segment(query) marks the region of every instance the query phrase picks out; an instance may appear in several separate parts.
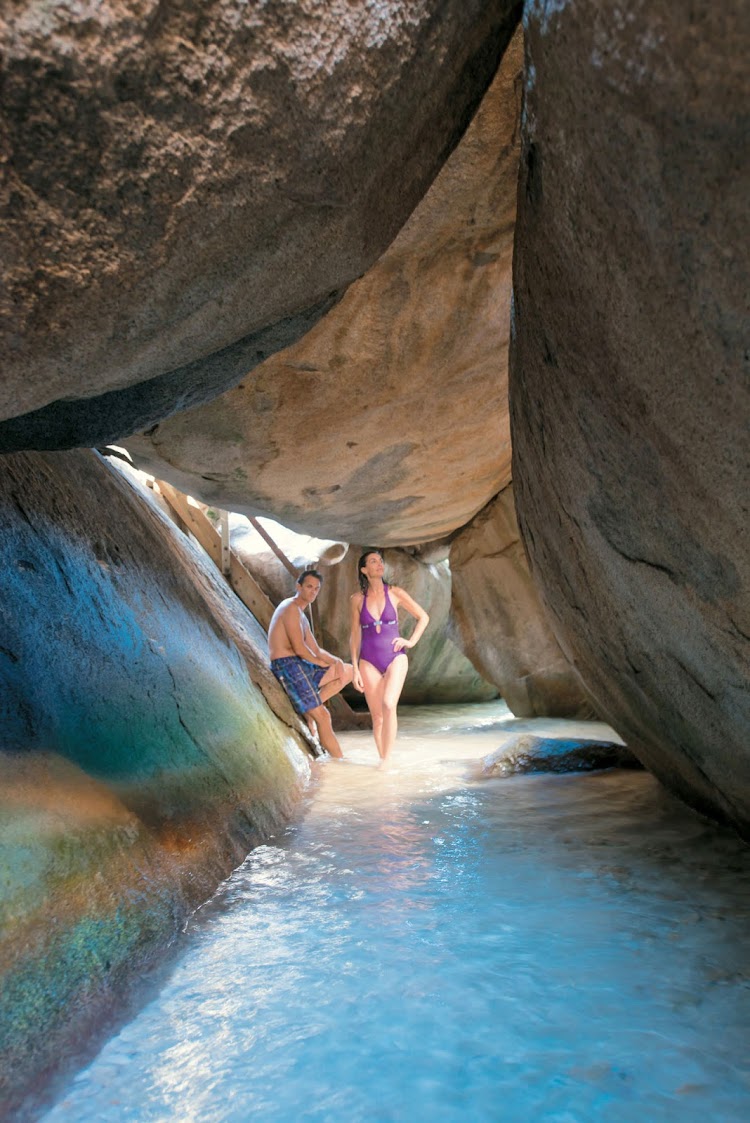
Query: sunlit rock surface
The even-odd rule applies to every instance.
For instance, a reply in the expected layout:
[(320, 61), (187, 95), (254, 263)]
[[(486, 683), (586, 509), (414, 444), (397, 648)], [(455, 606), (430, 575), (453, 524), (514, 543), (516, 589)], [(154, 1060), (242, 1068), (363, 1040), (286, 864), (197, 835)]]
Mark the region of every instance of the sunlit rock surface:
[[(490, 700), (498, 695), (495, 687), (483, 679), (454, 643), (449, 628), (451, 593), (451, 577), (447, 562), (426, 566), (399, 549), (388, 549), (384, 551), (387, 582), (404, 588), (430, 615), (429, 627), (416, 646), (408, 651), (409, 669), (402, 695), (402, 702), (412, 704)], [(323, 570), (323, 585), (315, 605), (323, 646), (349, 660), (350, 598), (358, 589), (356, 564), (363, 547), (350, 545), (348, 556), (339, 564)], [(405, 611), (400, 614), (401, 634), (410, 636), (415, 622)], [(363, 698), (352, 690), (347, 697)]]
[(3, 200), (5, 295), (0, 312), (5, 343), (0, 418), (32, 415), (0, 427), (0, 449), (55, 448), (104, 443), (148, 425), (191, 402), (204, 401), (234, 384), (259, 361), (305, 332), (328, 300), (368, 268), (394, 237), (462, 134), (490, 81), (521, 9), (514, 0), (391, 0), (376, 4), (221, 0), (188, 5), (136, 0), (123, 3), (42, 5), (20, 0), (0, 24), (4, 54), (3, 127), (7, 177)]
[(748, 443), (750, 384), (746, 368), (749, 219), (747, 118), (750, 42), (747, 6), (739, 0), (691, 5), (689, 19), (681, 6), (659, 2), (625, 10), (616, 2), (527, 6), (528, 70), (515, 266), (515, 325), (511, 387), (515, 482), (521, 528), (556, 634), (585, 681), (598, 709), (650, 769), (687, 800), (750, 831), (750, 541)]
[(203, 901), (249, 849), (289, 816), (309, 769), (290, 703), (266, 666), (265, 636), (211, 566), (157, 510), (135, 494), (133, 485), (94, 453), (18, 454), (4, 458), (0, 475), (0, 729), (0, 1083), (0, 1100), (6, 1107), (29, 1081), (38, 1079), (120, 1001), (129, 981), (163, 952), (191, 908)]
[(583, 686), (555, 640), (531, 576), (518, 529), (513, 498), (513, 488), (510, 484), (454, 538), (449, 549), (452, 578), (452, 632), (458, 644), (484, 678), (495, 684), (511, 711), (518, 717), (591, 717), (591, 706), (584, 695)]
[(299, 574), (308, 568), (316, 568), (326, 572), (329, 565), (338, 563), (350, 553), (347, 543), (336, 542), (316, 538), (291, 531), (270, 519), (263, 519), (259, 522), (294, 571), (294, 577), (287, 566), (245, 516), (229, 512), (229, 518), (231, 547), (275, 606), (290, 593), (290, 588)]
[(189, 410), (126, 442), (140, 466), (209, 503), (250, 514), (269, 513), (288, 526), (326, 537), (391, 545), (436, 540), (463, 524), (509, 481), (510, 467), (507, 377), (511, 260), (516, 199), (522, 42), (519, 33), (506, 52), (500, 71), (462, 142), (390, 249), (302, 341), (263, 363), (236, 388), (204, 407)]

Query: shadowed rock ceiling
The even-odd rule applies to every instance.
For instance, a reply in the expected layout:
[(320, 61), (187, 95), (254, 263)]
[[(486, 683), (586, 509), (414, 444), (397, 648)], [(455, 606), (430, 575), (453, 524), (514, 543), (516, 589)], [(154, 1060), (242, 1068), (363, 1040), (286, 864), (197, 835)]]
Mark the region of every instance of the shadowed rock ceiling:
[(188, 410), (124, 443), (141, 467), (210, 503), (250, 514), (271, 513), (286, 525), (348, 541), (408, 544), (439, 538), (461, 526), (510, 480), (510, 443), (507, 404), (507, 360), (523, 51), (520, 31), (509, 46), (498, 74), (462, 141), (390, 249), (303, 340), (260, 364), (238, 387), (203, 407)]
[(212, 0), (196, 5), (130, 0), (116, 4), (15, 4), (0, 23), (4, 62), (2, 130), (6, 159), (3, 191), (5, 287), (0, 298), (0, 326), (6, 338), (0, 404), (0, 450), (73, 447), (116, 439), (234, 385), (254, 364), (298, 337), (385, 249), (456, 145), (491, 79), (521, 10), (512, 0), (394, 0), (385, 5), (274, 1), (258, 5)]

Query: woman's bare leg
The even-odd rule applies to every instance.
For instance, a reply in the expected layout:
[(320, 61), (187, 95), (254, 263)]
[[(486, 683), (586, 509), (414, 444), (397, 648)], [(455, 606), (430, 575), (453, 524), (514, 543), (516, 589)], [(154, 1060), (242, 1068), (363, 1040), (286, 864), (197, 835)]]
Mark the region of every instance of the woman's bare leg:
[(360, 659), (359, 668), (362, 679), (366, 701), (372, 718), (373, 734), (379, 757), (383, 756), (382, 747), (383, 707), (382, 702), (385, 678), (375, 667), (367, 661)]
[(401, 654), (395, 658), (386, 671), (383, 677), (381, 751), (381, 756), (384, 763), (388, 760), (396, 739), (397, 731), (397, 707), (408, 669), (408, 659), (405, 655)]

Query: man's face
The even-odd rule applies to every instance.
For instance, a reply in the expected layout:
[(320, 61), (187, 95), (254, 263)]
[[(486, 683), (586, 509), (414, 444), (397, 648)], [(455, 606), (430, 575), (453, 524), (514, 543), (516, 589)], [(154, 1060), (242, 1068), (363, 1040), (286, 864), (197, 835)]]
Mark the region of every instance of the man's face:
[(298, 587), (299, 592), (298, 595), (309, 604), (314, 602), (321, 588), (321, 583), (318, 579), (308, 575)]

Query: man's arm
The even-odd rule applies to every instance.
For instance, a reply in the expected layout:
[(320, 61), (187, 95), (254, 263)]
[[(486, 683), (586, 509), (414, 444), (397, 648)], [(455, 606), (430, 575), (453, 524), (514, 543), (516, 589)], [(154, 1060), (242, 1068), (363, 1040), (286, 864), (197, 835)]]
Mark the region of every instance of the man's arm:
[(328, 667), (341, 661), (320, 647), (314, 637), (311, 630), (305, 621), (303, 626), (303, 619), (301, 611), (296, 605), (290, 605), (285, 614), (285, 624), (290, 645), (297, 656), (307, 660), (319, 666)]
[(306, 633), (306, 642), (308, 647), (312, 649), (317, 657), (314, 661), (319, 663), (319, 665), (331, 666), (343, 662), (340, 658), (334, 656), (319, 645), (308, 625)]

